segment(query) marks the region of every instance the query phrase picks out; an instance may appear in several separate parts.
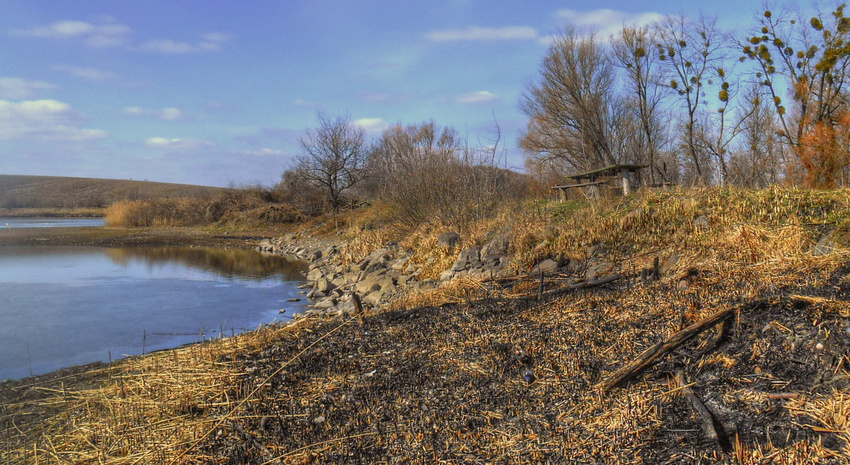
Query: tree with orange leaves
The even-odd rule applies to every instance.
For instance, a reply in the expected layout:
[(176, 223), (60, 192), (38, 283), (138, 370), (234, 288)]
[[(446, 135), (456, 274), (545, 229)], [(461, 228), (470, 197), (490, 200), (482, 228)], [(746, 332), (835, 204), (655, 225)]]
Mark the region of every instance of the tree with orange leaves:
[[(760, 29), (754, 33), (742, 47), (743, 55), (740, 60), (752, 59), (759, 65), (760, 69), (756, 76), (772, 97), (782, 128), (781, 135), (794, 150), (798, 157), (799, 177), (811, 188), (832, 188), (846, 185), (843, 173), (850, 159), (847, 154), (847, 141), (844, 134), (848, 128), (848, 96), (845, 88), (850, 82), (850, 19), (844, 16), (845, 4), (841, 4), (829, 16), (817, 15), (806, 22), (788, 18), (767, 9), (759, 20)], [(783, 101), (783, 84), (788, 88), (792, 104), (790, 112)]]

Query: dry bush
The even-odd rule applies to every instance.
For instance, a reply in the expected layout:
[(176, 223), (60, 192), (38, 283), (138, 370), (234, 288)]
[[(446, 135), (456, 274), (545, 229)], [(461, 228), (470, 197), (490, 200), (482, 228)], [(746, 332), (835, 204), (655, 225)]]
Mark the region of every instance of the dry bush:
[(221, 225), (250, 228), (291, 223), (302, 221), (307, 217), (301, 210), (290, 204), (284, 203), (277, 203), (278, 197), (271, 191), (256, 188), (254, 189), (231, 189), (209, 200), (189, 198), (157, 199), (116, 202), (107, 209), (107, 225), (114, 227), (167, 227)]
[(106, 221), (108, 226), (115, 227), (169, 227), (188, 226), (200, 224), (204, 221), (201, 205), (203, 200), (184, 198), (182, 199), (166, 199), (123, 201), (117, 202), (108, 207), (106, 213)]

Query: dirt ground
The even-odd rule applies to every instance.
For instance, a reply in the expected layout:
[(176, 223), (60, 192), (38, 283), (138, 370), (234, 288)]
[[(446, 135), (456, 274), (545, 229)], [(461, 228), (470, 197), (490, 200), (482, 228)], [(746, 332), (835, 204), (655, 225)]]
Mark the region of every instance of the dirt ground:
[[(683, 290), (673, 282), (591, 290), (543, 302), (532, 299), (483, 299), (472, 302), (385, 313), (365, 318), (362, 326), (355, 320), (328, 319), (311, 327), (311, 331), (286, 333), (264, 351), (235, 360), (244, 370), (241, 386), (229, 396), (247, 400), (238, 412), (208, 411), (214, 417), (237, 414), (242, 419), (224, 422), (198, 449), (224, 463), (809, 463), (849, 463), (846, 392), (850, 386), (846, 370), (850, 346), (850, 288), (834, 285), (828, 298), (811, 297), (813, 289), (789, 287), (756, 304), (745, 298), (722, 303), (740, 306), (722, 339), (714, 328), (675, 350), (623, 387), (604, 392), (598, 384), (648, 348), (714, 309), (695, 307), (713, 278), (704, 276), (702, 285)], [(674, 379), (677, 370), (716, 420), (722, 439), (708, 437), (704, 424)], [(831, 278), (834, 283), (843, 282), (844, 271)]]

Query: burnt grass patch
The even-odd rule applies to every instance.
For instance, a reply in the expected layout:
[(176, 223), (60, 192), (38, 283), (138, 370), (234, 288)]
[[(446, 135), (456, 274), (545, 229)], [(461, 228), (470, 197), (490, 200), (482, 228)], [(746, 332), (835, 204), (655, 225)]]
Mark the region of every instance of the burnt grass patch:
[[(209, 407), (213, 417), (223, 418), (197, 451), (228, 463), (759, 463), (846, 463), (849, 457), (846, 428), (848, 378), (846, 370), (850, 348), (847, 289), (828, 290), (829, 298), (817, 296), (809, 286), (785, 287), (762, 306), (743, 307), (731, 318), (723, 338), (714, 327), (663, 357), (624, 386), (605, 392), (597, 387), (604, 379), (647, 349), (720, 305), (747, 301), (736, 292), (709, 299), (706, 286), (683, 290), (673, 282), (646, 286), (594, 289), (542, 302), (531, 299), (489, 299), (369, 315), (360, 323), (355, 319), (328, 318), (311, 324), (309, 332), (286, 333), (262, 350), (227, 361), (243, 368), (238, 387), (229, 396), (238, 409)], [(678, 370), (730, 439), (725, 446), (705, 433), (703, 419), (696, 413), (673, 377)]]

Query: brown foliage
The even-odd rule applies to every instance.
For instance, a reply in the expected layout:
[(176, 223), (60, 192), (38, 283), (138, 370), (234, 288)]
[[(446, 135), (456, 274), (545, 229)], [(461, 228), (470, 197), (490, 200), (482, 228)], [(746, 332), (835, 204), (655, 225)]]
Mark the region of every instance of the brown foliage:
[(850, 128), (850, 114), (843, 112), (832, 125), (827, 121), (819, 121), (809, 124), (810, 129), (802, 135), (797, 151), (803, 171), (805, 183), (808, 187), (819, 189), (830, 189), (846, 185), (844, 171), (848, 163), (850, 143), (847, 136), (847, 132)]

